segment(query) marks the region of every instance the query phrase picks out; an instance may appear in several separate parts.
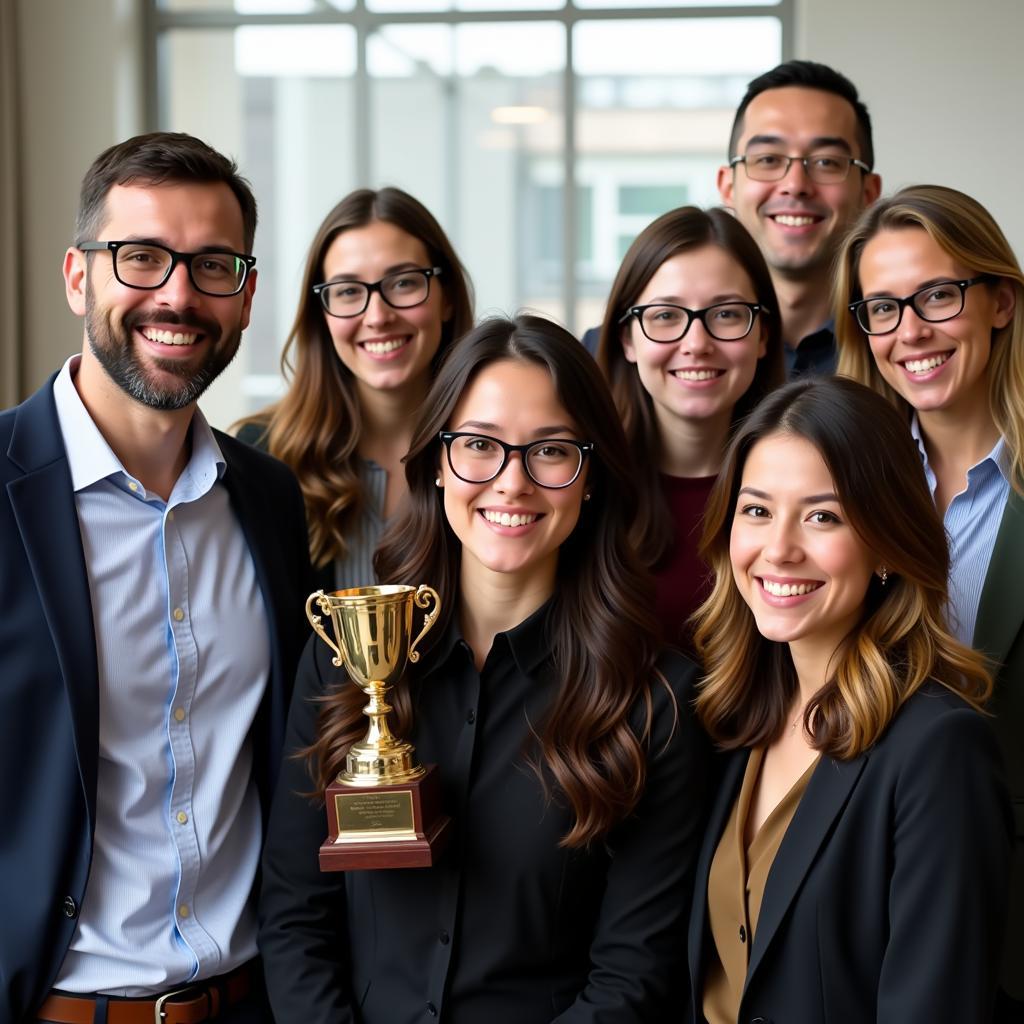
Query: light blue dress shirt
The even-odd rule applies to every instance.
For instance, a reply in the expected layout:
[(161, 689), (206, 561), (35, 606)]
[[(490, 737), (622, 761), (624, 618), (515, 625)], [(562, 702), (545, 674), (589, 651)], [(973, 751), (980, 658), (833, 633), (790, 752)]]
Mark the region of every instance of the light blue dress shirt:
[(166, 503), (126, 472), (90, 417), (74, 386), (78, 356), (72, 357), (55, 380), (54, 394), (73, 484), (91, 594), (99, 677), (99, 749), (96, 822), (92, 864), (76, 930), (54, 987), (68, 992), (142, 996), (231, 970), (256, 955), (256, 922), (252, 896), (261, 848), (261, 809), (252, 773), (251, 728), (268, 682), (270, 667), (269, 624), (251, 556), (221, 480), (227, 466), (210, 427), (197, 409), (191, 422), (191, 456)]
[[(973, 646), (973, 637), (981, 595), (998, 532), (1010, 491), (1010, 456), (1004, 440), (1001, 436), (991, 452), (968, 470), (966, 488), (951, 499), (944, 515), (944, 525), (949, 538), (951, 562), (949, 584), (950, 596), (949, 619), (953, 634), (966, 646)], [(929, 464), (917, 415), (912, 419), (911, 430), (920, 450), (929, 487), (934, 498), (937, 480)]]

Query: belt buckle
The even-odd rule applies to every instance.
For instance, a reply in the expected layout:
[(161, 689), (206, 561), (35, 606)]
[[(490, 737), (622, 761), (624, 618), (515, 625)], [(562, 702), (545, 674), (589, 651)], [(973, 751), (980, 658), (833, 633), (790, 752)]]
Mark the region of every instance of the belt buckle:
[(154, 1024), (164, 1024), (167, 1013), (164, 1009), (165, 1003), (169, 1000), (188, 991), (195, 986), (190, 985), (182, 988), (165, 994), (161, 996), (155, 1001), (154, 1010)]

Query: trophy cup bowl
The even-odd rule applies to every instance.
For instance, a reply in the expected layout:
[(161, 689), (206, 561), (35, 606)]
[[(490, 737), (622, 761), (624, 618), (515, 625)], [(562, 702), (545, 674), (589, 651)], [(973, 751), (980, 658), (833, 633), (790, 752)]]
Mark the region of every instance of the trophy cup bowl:
[[(388, 585), (352, 588), (325, 594), (321, 589), (308, 597), (305, 611), (314, 631), (334, 653), (333, 664), (344, 669), (370, 700), (362, 712), (370, 719), (366, 736), (348, 750), (345, 767), (325, 792), (329, 834), (320, 849), (319, 860), (322, 871), (431, 866), (450, 837), (450, 819), (441, 813), (440, 781), (436, 767), (417, 765), (412, 745), (392, 734), (388, 720), (387, 690), (400, 679), (408, 663), (420, 660), (416, 647), (435, 623), (441, 602), (435, 590), (427, 586)], [(413, 608), (429, 609), (420, 632), (412, 640)], [(313, 606), (330, 617), (335, 639), (330, 638)]]

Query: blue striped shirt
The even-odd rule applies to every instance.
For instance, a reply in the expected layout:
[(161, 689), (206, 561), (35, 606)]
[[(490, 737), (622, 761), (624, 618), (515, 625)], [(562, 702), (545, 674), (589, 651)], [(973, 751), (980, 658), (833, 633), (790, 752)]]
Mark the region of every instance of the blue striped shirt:
[[(1004, 440), (1001, 436), (993, 449), (982, 459), (968, 470), (966, 488), (951, 499), (944, 516), (944, 525), (949, 539), (951, 560), (949, 585), (950, 593), (949, 619), (952, 632), (964, 644), (972, 646), (979, 603), (996, 539), (1010, 491), (1011, 458)], [(912, 419), (911, 430), (920, 450), (928, 483), (934, 498), (937, 481), (928, 461), (917, 415)]]
[(270, 675), (269, 627), (251, 556), (221, 480), (227, 466), (213, 434), (198, 409), (191, 422), (191, 456), (166, 503), (126, 471), (90, 417), (74, 386), (78, 356), (72, 357), (55, 380), (54, 394), (75, 495), (95, 623), (99, 693), (97, 809), (91, 868), (77, 925), (54, 987), (68, 992), (142, 996), (231, 970), (256, 955), (256, 922), (252, 896), (261, 847), (261, 809), (251, 770), (250, 731)]

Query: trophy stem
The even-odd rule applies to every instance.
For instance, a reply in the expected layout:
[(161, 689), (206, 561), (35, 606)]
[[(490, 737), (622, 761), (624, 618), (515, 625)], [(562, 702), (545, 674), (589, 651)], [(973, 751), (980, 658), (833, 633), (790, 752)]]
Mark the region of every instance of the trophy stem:
[(380, 681), (370, 679), (363, 689), (370, 701), (362, 711), (370, 720), (367, 733), (361, 742), (352, 745), (346, 757), (346, 769), (338, 774), (337, 782), (347, 785), (380, 785), (404, 782), (421, 778), (426, 770), (414, 762), (414, 748), (410, 743), (396, 739), (390, 728), (387, 716), (392, 709), (385, 697), (388, 687)]

